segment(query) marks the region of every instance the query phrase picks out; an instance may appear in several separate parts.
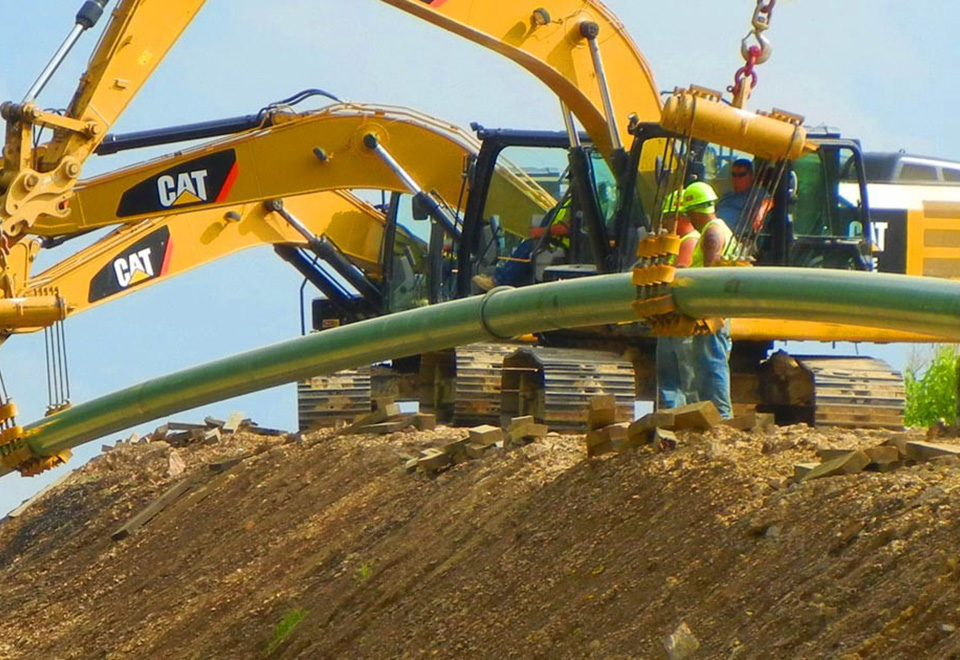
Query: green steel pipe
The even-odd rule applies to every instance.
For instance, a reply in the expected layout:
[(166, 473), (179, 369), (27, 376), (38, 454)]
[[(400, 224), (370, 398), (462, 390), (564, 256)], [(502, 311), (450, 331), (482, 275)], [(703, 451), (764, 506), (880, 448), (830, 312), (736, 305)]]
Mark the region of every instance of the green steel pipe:
[(394, 358), (485, 340), (509, 338), (523, 333), (633, 320), (632, 302), (637, 295), (628, 275), (607, 275), (516, 289), (498, 288), (484, 295), (402, 312), (309, 335), (166, 375), (76, 406), (26, 426), (27, 445), (36, 455), (50, 455), (125, 428), (190, 408), (314, 376)]
[(679, 274), (671, 290), (678, 310), (694, 317), (765, 318), (839, 323), (916, 332), (942, 337), (947, 341), (960, 341), (960, 283), (938, 278), (821, 269), (763, 268), (715, 268), (686, 270)]
[[(77, 406), (26, 426), (28, 447), (37, 455), (49, 455), (126, 428), (186, 409), (316, 375), (387, 359), (489, 339), (507, 338), (528, 332), (630, 321), (636, 292), (628, 273), (592, 277), (514, 289), (498, 288), (487, 294), (395, 314), (313, 334), (160, 377)], [(699, 317), (717, 316), (834, 322), (922, 332), (960, 341), (960, 283), (930, 278), (842, 271), (778, 268), (718, 268), (685, 270), (671, 288), (676, 304), (682, 313)], [(10, 471), (0, 467), (0, 475)]]

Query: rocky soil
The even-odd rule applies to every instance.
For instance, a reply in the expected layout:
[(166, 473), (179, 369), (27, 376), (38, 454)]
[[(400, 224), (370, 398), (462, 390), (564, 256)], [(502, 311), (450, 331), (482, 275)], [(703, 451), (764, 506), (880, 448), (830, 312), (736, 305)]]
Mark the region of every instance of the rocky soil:
[[(649, 447), (587, 459), (582, 436), (551, 435), (525, 447), (493, 451), (433, 476), (405, 472), (408, 455), (467, 435), (464, 430), (408, 431), (383, 436), (318, 434), (300, 438), (233, 434), (213, 443), (174, 448), (164, 442), (123, 445), (94, 459), (0, 530), (0, 658), (663, 658), (675, 632), (674, 658), (960, 658), (960, 551), (960, 465), (938, 460), (883, 473), (866, 472), (791, 484), (794, 463), (815, 461), (818, 448), (875, 446), (893, 432), (825, 430), (796, 426), (747, 433), (724, 427), (703, 433), (680, 432), (678, 449), (665, 453)], [(187, 477), (197, 484), (132, 536), (115, 542), (110, 535), (172, 485)], [(233, 456), (248, 457), (223, 473), (212, 472), (208, 464)]]

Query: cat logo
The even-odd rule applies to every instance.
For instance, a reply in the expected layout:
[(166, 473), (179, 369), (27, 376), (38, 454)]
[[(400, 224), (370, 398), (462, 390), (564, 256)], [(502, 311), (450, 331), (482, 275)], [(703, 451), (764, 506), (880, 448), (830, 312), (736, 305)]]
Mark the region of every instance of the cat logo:
[(112, 257), (91, 280), (88, 301), (92, 303), (124, 292), (134, 287), (163, 276), (167, 273), (172, 247), (168, 227), (160, 227)]
[(121, 256), (113, 262), (114, 269), (119, 287), (124, 288), (154, 276), (155, 274), (151, 260), (151, 248), (148, 247), (125, 256)]
[(206, 169), (196, 171), (182, 172), (176, 175), (162, 175), (157, 180), (157, 186), (160, 205), (166, 209), (174, 206), (208, 201), (206, 181), (208, 173)]
[(235, 150), (228, 149), (223, 151), (204, 155), (179, 164), (175, 167), (160, 171), (138, 182), (123, 193), (117, 208), (117, 216), (121, 218), (156, 213), (208, 204), (221, 203), (226, 201), (239, 174), (239, 170)]

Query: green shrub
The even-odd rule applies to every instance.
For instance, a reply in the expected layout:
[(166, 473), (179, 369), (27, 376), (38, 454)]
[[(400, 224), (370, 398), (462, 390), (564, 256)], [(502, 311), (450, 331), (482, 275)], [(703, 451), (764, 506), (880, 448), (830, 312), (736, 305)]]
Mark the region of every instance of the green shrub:
[(268, 656), (278, 649), (288, 638), (295, 628), (306, 615), (306, 610), (299, 608), (286, 612), (273, 631), (273, 638), (265, 651)]
[(957, 423), (957, 388), (958, 384), (957, 371), (957, 348), (952, 345), (938, 345), (935, 349), (927, 364), (907, 368), (904, 375), (906, 399), (905, 403), (904, 422), (907, 426), (929, 426), (935, 424), (940, 418), (951, 424)]

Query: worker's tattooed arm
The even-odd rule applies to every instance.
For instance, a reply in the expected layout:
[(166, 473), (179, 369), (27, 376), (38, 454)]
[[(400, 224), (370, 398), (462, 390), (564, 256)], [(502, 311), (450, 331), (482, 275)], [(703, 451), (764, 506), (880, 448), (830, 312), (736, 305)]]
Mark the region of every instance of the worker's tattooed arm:
[(724, 242), (724, 236), (722, 232), (714, 226), (707, 229), (702, 238), (702, 249), (704, 257), (704, 265), (711, 266), (720, 261)]

